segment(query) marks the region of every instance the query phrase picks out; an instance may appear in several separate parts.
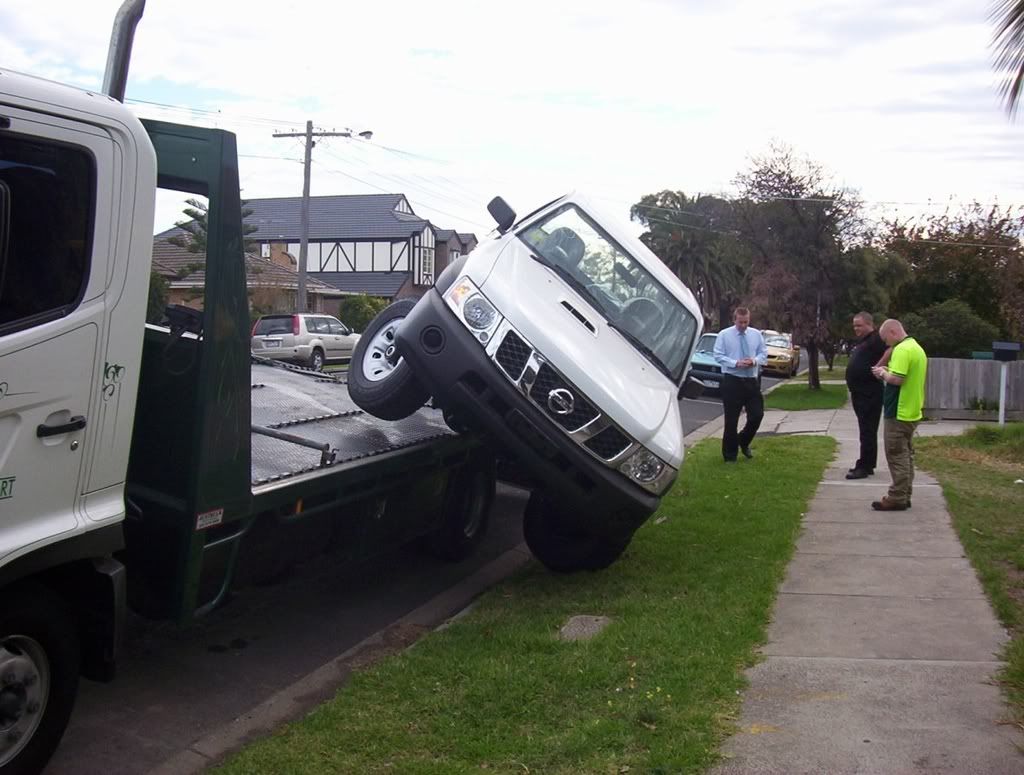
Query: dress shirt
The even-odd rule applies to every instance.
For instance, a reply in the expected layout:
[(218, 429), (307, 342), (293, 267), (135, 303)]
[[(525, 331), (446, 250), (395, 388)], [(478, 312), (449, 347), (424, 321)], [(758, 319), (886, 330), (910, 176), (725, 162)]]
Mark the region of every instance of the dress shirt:
[[(767, 363), (767, 351), (761, 331), (748, 326), (742, 335), (734, 325), (718, 333), (713, 352), (714, 359), (721, 365), (723, 374), (741, 377), (756, 378), (760, 369)], [(737, 361), (747, 357), (754, 358), (755, 365), (747, 368), (736, 368)]]

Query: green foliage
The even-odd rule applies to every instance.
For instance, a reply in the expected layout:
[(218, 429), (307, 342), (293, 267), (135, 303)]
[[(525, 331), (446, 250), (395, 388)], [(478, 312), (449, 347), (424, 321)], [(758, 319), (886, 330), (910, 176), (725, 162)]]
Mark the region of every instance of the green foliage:
[[(723, 466), (715, 439), (694, 446), (673, 490), (662, 499), (658, 517), (641, 526), (622, 559), (600, 573), (552, 574), (534, 563), (480, 598), (472, 611), (408, 649), (359, 671), (331, 700), (297, 722), (236, 754), (216, 770), (225, 773), (544, 773), (548, 774), (704, 772), (715, 760), (720, 743), (740, 707), (744, 668), (756, 662), (756, 647), (764, 641), (774, 601), (799, 531), (801, 516), (836, 446), (831, 438), (760, 438), (756, 465)], [(580, 613), (608, 615), (612, 624), (590, 641), (562, 642), (556, 634), (569, 617)]]
[(361, 333), (372, 319), (389, 304), (388, 300), (378, 297), (372, 297), (365, 294), (346, 296), (340, 305), (339, 318), (354, 331)]
[[(187, 207), (182, 211), (190, 220), (176, 222), (176, 226), (186, 232), (187, 236), (181, 235), (168, 238), (167, 242), (196, 254), (206, 254), (207, 248), (208, 220), (208, 205), (204, 202), (194, 198), (186, 199)], [(245, 207), (246, 203), (243, 199), (241, 215), (242, 219), (243, 249), (245, 253), (252, 253), (256, 247), (256, 243), (250, 240), (244, 239), (245, 236), (257, 230), (257, 226), (244, 223), (244, 219), (253, 213), (253, 209)]]
[(158, 324), (162, 322), (169, 295), (169, 283), (167, 279), (155, 271), (151, 271), (147, 304), (146, 323)]
[(989, 350), (993, 341), (999, 339), (999, 332), (997, 328), (977, 315), (965, 302), (958, 300), (950, 300), (921, 309), (920, 314), (910, 313), (901, 318), (908, 333), (916, 339), (930, 357), (968, 358), (974, 350)]

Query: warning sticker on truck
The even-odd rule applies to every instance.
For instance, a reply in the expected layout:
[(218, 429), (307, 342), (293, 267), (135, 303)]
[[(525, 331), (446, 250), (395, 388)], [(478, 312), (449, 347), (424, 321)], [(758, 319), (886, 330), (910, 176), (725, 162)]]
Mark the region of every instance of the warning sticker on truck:
[(196, 529), (200, 530), (221, 524), (223, 522), (224, 508), (204, 512), (197, 515), (196, 525)]

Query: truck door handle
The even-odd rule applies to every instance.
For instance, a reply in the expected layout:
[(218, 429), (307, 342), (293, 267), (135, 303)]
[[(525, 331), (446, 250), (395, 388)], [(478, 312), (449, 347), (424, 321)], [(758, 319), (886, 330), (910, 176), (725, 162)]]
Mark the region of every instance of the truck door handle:
[(41, 424), (37, 426), (37, 437), (41, 438), (54, 436), (68, 433), (86, 428), (86, 416), (74, 416), (66, 423), (58, 425), (49, 425)]

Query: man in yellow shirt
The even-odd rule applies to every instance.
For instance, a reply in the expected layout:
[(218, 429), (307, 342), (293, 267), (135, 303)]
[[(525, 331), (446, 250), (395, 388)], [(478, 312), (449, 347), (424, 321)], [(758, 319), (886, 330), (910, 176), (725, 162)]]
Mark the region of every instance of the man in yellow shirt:
[(927, 356), (919, 344), (907, 334), (899, 320), (887, 319), (879, 329), (879, 335), (892, 350), (888, 366), (875, 366), (871, 372), (885, 383), (883, 395), (884, 445), (892, 482), (887, 495), (871, 504), (873, 509), (883, 511), (898, 511), (910, 508), (914, 475), (913, 446), (912, 439), (918, 423), (922, 418), (927, 368)]

